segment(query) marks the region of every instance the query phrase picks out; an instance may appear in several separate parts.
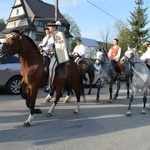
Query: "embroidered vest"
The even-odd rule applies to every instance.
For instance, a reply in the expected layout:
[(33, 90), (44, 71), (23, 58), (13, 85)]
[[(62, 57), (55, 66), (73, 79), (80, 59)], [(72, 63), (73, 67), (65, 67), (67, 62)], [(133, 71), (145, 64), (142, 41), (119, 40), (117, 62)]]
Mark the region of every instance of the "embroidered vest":
[(117, 46), (112, 46), (111, 48), (111, 52), (110, 59), (113, 59), (118, 53), (118, 51), (120, 47), (119, 46), (115, 47)]

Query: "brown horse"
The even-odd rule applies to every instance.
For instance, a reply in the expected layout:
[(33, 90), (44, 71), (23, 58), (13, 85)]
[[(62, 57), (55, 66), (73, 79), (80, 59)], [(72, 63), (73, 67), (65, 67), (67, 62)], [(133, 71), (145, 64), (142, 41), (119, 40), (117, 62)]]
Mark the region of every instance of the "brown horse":
[[(3, 57), (8, 57), (16, 53), (19, 55), (20, 61), (22, 65), (21, 72), (22, 76), (23, 76), (20, 89), (21, 95), (26, 101), (26, 106), (30, 109), (30, 113), (28, 119), (25, 121), (24, 126), (29, 127), (33, 118), (33, 113), (40, 114), (43, 112), (39, 109), (35, 109), (35, 104), (37, 96), (38, 90), (40, 88), (45, 86), (46, 85), (48, 76), (45, 75), (44, 71), (43, 62), (43, 58), (39, 51), (37, 47), (31, 38), (23, 34), (25, 30), (16, 30), (8, 37), (5, 40), (0, 46), (0, 55)], [(81, 92), (85, 92), (84, 91), (82, 84), (82, 80), (80, 70), (77, 64), (73, 62), (70, 62), (70, 63), (66, 65), (67, 74), (65, 78), (62, 78), (58, 77), (54, 79), (54, 87), (56, 91), (56, 97), (54, 102), (50, 109), (47, 113), (47, 116), (50, 116), (61, 96), (62, 90), (64, 86), (68, 81), (69, 83), (73, 89), (76, 95), (77, 101), (77, 107), (74, 112), (78, 114), (79, 108), (79, 104), (80, 100)]]

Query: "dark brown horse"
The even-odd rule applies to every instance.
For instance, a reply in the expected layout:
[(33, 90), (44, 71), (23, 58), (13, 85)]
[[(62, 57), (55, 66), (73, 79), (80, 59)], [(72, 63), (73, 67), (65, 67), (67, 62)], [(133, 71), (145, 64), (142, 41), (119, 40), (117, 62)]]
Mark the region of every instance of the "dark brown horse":
[[(43, 58), (39, 51), (37, 47), (31, 38), (23, 34), (25, 30), (16, 30), (8, 37), (5, 40), (0, 46), (0, 55), (4, 57), (8, 57), (16, 53), (19, 55), (20, 61), (22, 65), (21, 72), (22, 76), (23, 76), (20, 89), (21, 95), (26, 101), (26, 105), (30, 110), (30, 114), (27, 120), (25, 121), (24, 126), (30, 126), (33, 116), (34, 113), (39, 114), (43, 112), (39, 109), (35, 109), (35, 104), (37, 96), (38, 90), (40, 88), (45, 86), (46, 85), (48, 76), (45, 75), (44, 71), (43, 62)], [(69, 82), (74, 91), (76, 95), (77, 101), (77, 107), (74, 112), (78, 114), (79, 108), (79, 104), (80, 100), (81, 92), (84, 92), (82, 84), (82, 80), (81, 76), (80, 69), (77, 64), (72, 61), (70, 63), (66, 65), (67, 74), (65, 78), (55, 78), (54, 83), (54, 87), (56, 91), (56, 97), (54, 102), (47, 114), (47, 116), (50, 116), (61, 96), (62, 90), (64, 85), (68, 82)]]

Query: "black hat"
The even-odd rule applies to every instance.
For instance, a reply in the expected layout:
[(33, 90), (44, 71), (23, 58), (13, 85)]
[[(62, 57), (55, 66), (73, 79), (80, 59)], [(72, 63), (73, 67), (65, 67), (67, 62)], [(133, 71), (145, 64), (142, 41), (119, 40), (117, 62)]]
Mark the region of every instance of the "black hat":
[(48, 23), (48, 26), (56, 26), (61, 25), (61, 22), (59, 21), (50, 21), (52, 22)]
[(46, 30), (50, 30), (49, 29), (48, 27), (44, 27), (44, 31)]
[(81, 40), (82, 39), (78, 38), (77, 37), (76, 42), (81, 42)]

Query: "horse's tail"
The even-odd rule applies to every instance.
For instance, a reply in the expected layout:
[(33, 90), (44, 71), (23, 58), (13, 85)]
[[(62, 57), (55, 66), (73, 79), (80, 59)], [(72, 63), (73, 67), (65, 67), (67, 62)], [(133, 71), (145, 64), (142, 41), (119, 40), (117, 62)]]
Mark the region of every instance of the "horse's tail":
[(80, 90), (82, 97), (85, 97), (84, 87), (83, 80), (83, 76), (81, 71), (80, 76)]

